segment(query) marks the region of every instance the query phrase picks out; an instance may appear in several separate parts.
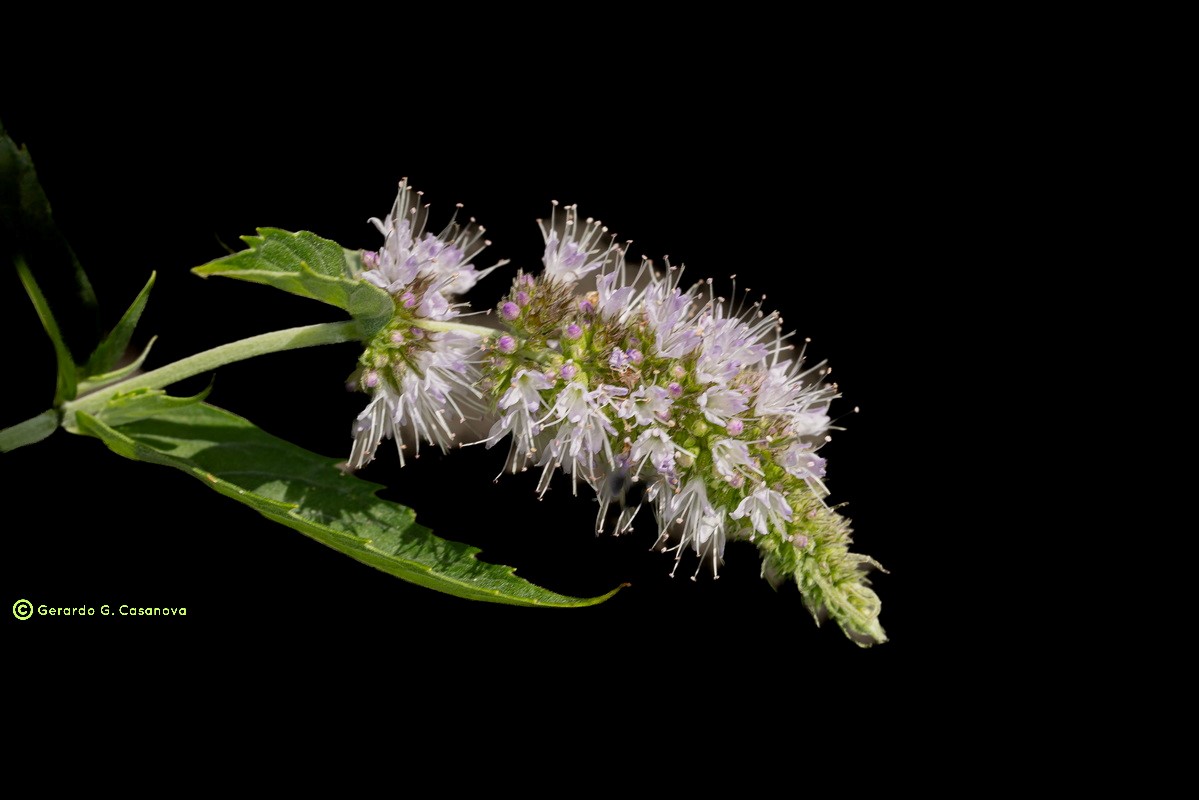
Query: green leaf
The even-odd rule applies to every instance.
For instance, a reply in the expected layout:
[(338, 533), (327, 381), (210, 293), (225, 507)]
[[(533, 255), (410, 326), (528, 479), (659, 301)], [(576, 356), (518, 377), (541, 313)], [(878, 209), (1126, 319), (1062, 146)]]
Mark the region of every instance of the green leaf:
[(202, 277), (215, 275), (273, 286), (293, 294), (318, 300), (347, 311), (358, 324), (364, 341), (378, 332), (394, 315), (394, 303), (387, 292), (360, 279), (360, 257), (356, 252), (346, 250), (336, 243), (305, 231), (294, 233), (272, 228), (261, 228), (258, 236), (241, 237), (250, 248), (191, 270)]
[(488, 564), (474, 558), (479, 549), (439, 538), (417, 523), (412, 509), (375, 497), (379, 486), (339, 472), (333, 459), (320, 456), (264, 432), (245, 419), (206, 404), (194, 404), (114, 428), (82, 412), (77, 415), (80, 430), (103, 440), (110, 449), (124, 457), (179, 468), (213, 489), (366, 564), (413, 583), (467, 599), (527, 606), (574, 607), (593, 605), (610, 598), (617, 590), (595, 598), (576, 598), (553, 593), (517, 577), (511, 567)]
[(78, 395), (84, 395), (102, 387), (128, 377), (142, 367), (158, 337), (153, 335), (137, 358), (128, 365), (109, 372), (97, 375), (92, 375), (86, 380), (78, 382)]
[(58, 372), (54, 405), (57, 406), (64, 402), (75, 398), (77, 389), (76, 365), (47, 302), (23, 257), (17, 254), (14, 259), (20, 279), (33, 304), (47, 334), (51, 340), (56, 354)]
[(148, 388), (114, 396), (96, 416), (109, 426), (116, 426), (158, 415), (194, 404), (202, 402), (210, 392), (212, 388), (211, 384), (195, 396), (183, 398), (168, 396), (164, 390)]
[(92, 354), (84, 368), (84, 375), (91, 378), (111, 372), (123, 356), (142, 313), (147, 303), (150, 291), (155, 281), (156, 273), (152, 272), (149, 279), (115, 327), (100, 343)]
[(61, 330), (60, 335), (78, 363), (93, 349), (99, 337), (99, 329), (96, 298), (91, 285), (75, 254), (56, 225), (45, 193), (41, 186), (28, 151), (14, 142), (0, 124), (0, 263), (14, 260), (19, 255), (23, 256), (31, 272), (38, 276), (48, 307), (56, 309)]
[(59, 423), (59, 415), (57, 411), (50, 409), (37, 416), (16, 425), (0, 430), (0, 452), (8, 452), (29, 444), (33, 444), (46, 438), (57, 430)]

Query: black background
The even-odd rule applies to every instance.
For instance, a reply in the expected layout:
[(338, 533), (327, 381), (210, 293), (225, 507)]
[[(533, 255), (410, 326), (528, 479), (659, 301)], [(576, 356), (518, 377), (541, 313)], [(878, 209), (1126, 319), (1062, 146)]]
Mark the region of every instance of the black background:
[[(652, 552), (648, 516), (629, 536), (594, 538), (592, 498), (572, 498), (564, 478), (538, 503), (532, 474), (494, 479), (507, 447), (428, 455), (403, 470), (388, 456), (364, 471), (438, 534), (478, 545), (487, 560), (512, 565), (527, 579), (565, 594), (592, 595), (629, 583), (614, 599), (593, 609), (546, 611), (471, 603), (406, 584), (263, 519), (179, 472), (121, 459), (93, 440), (63, 434), (0, 458), (6, 504), (3, 600), (63, 606), (114, 604), (187, 606), (183, 620), (3, 619), (3, 628), (66, 637), (116, 627), (131, 638), (254, 636), (391, 642), (418, 659), (455, 647), (514, 664), (585, 663), (667, 684), (674, 678), (738, 675), (809, 681), (850, 667), (887, 675), (898, 665), (936, 667), (928, 645), (937, 637), (952, 644), (958, 633), (944, 618), (942, 556), (951, 535), (930, 461), (938, 411), (954, 402), (943, 392), (936, 353), (953, 313), (929, 298), (959, 199), (944, 189), (961, 155), (949, 141), (942, 102), (877, 64), (802, 78), (787, 60), (746, 63), (716, 63), (701, 73), (664, 57), (658, 69), (616, 84), (479, 72), (468, 86), (423, 87), (409, 74), (372, 74), (322, 83), (320, 73), (281, 72), (225, 82), (173, 78), (166, 93), (148, 81), (149, 62), (127, 73), (7, 94), (0, 115), (12, 138), (29, 146), (58, 221), (91, 275), (107, 322), (113, 322), (153, 269), (159, 277), (134, 345), (157, 333), (152, 366), (258, 332), (340, 318), (338, 311), (264, 287), (196, 278), (188, 272), (260, 226), (311, 230), (350, 247), (376, 247), (380, 239), (366, 219), (389, 211), (398, 178), (407, 175), (433, 205), (432, 228), (444, 223), (457, 201), (485, 225), (494, 244), (477, 263), (512, 258), (470, 295), (480, 308), (497, 299), (518, 266), (538, 268), (541, 240), (535, 222), (553, 199), (574, 203), (634, 243), (631, 253), (685, 264), (694, 278), (738, 276), (738, 283), (765, 293), (818, 359), (828, 359), (844, 394), (833, 411), (850, 415), (826, 451), (832, 497), (854, 521), (857, 545), (891, 570), (874, 578), (891, 643), (861, 652), (831, 623), (817, 630), (792, 586), (775, 592), (760, 578), (753, 546), (730, 545), (720, 580), (670, 578), (671, 557)], [(210, 400), (312, 450), (335, 457), (348, 454), (350, 425), (365, 399), (342, 388), (358, 351), (345, 345), (264, 357), (220, 369)], [(0, 271), (0, 321), (7, 350), (2, 425), (13, 424), (50, 406), (54, 356), (11, 269)], [(175, 390), (191, 394), (207, 382), (196, 378)]]

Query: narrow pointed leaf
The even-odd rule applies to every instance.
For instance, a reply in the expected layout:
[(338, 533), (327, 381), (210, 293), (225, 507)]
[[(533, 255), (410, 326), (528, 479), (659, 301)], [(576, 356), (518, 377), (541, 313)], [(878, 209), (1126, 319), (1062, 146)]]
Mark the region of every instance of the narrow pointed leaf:
[(142, 367), (158, 337), (153, 335), (137, 358), (128, 365), (103, 374), (91, 376), (86, 381), (80, 381), (78, 385), (78, 394), (83, 395), (102, 387), (128, 377)]
[(20, 255), (37, 278), (49, 307), (54, 309), (60, 326), (60, 335), (78, 363), (94, 348), (99, 336), (96, 296), (86, 274), (66, 239), (59, 230), (52, 215), (50, 204), (40, 183), (29, 152), (11, 139), (0, 124), (0, 264), (6, 264)]
[(390, 320), (394, 311), (394, 304), (387, 292), (359, 279), (360, 256), (331, 241), (305, 231), (294, 233), (272, 228), (262, 228), (257, 236), (242, 237), (250, 248), (193, 269), (201, 277), (220, 276), (273, 286), (290, 293), (318, 300), (347, 311), (360, 327), (363, 339), (368, 339)]
[(412, 509), (374, 496), (380, 486), (340, 472), (334, 459), (319, 456), (261, 430), (245, 419), (206, 404), (195, 404), (115, 427), (81, 412), (78, 416), (79, 429), (104, 441), (114, 452), (131, 459), (175, 467), (200, 480), (205, 485), (355, 559), (409, 582), (467, 599), (526, 606), (573, 607), (592, 605), (610, 598), (617, 590), (598, 597), (578, 598), (556, 594), (517, 577), (512, 568), (477, 561), (478, 548), (439, 538), (417, 523)]
[(54, 402), (55, 406), (75, 398), (77, 385), (76, 366), (55, 319), (45, 298), (22, 256), (17, 255), (15, 262), (20, 279), (55, 350), (57, 362), (57, 383)]
[(149, 280), (114, 328), (100, 343), (89, 359), (82, 373), (89, 378), (102, 375), (113, 370), (125, 352), (134, 331), (148, 300), (150, 291), (155, 281), (156, 273), (151, 273)]

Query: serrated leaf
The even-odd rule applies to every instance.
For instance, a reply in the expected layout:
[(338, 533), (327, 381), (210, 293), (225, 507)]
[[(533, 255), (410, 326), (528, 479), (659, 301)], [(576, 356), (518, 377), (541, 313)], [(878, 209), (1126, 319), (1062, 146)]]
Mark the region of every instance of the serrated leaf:
[(364, 339), (369, 339), (391, 319), (394, 312), (394, 303), (387, 292), (358, 278), (359, 256), (335, 243), (305, 231), (294, 233), (272, 228), (261, 228), (258, 236), (241, 237), (250, 248), (192, 269), (200, 277), (220, 276), (273, 286), (293, 294), (318, 300), (347, 311), (358, 324)]
[(156, 275), (152, 272), (148, 281), (113, 329), (100, 343), (90, 357), (83, 371), (84, 376), (90, 379), (109, 373), (123, 356), (142, 313), (147, 303), (150, 291), (154, 284)]
[(127, 458), (175, 467), (200, 480), (207, 486), (254, 509), (266, 516), (371, 566), (413, 583), (467, 599), (526, 606), (575, 607), (594, 605), (611, 597), (617, 590), (592, 598), (575, 598), (554, 593), (515, 576), (513, 568), (477, 561), (478, 548), (440, 538), (416, 522), (414, 510), (374, 496), (380, 486), (340, 472), (334, 459), (320, 456), (262, 431), (246, 419), (206, 404), (196, 404), (116, 427), (81, 412), (77, 421), (82, 432), (101, 438), (110, 449)]
[(76, 366), (71, 353), (61, 333), (50, 307), (22, 256), (16, 254), (14, 261), (21, 281), (54, 348), (57, 362), (57, 382), (54, 403), (55, 407), (76, 397), (77, 381)]
[(50, 409), (37, 416), (16, 425), (0, 430), (0, 452), (9, 452), (23, 446), (41, 441), (56, 431), (59, 425), (59, 415), (57, 411)]

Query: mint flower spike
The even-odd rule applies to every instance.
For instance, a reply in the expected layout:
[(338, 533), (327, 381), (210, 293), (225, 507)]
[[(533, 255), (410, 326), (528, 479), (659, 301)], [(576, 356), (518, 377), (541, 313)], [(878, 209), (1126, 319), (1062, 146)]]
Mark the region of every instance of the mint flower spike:
[(472, 218), (465, 224), (459, 223), (457, 210), (447, 227), (436, 236), (425, 232), (429, 206), (422, 204), (423, 193), (414, 191), (403, 179), (392, 212), (386, 220), (370, 219), (386, 240), (378, 252), (363, 252), (360, 278), (389, 292), (396, 306), (392, 321), (367, 344), (354, 380), (372, 398), (353, 426), (354, 441), (348, 465), (355, 470), (372, 461), (383, 438), (395, 439), (402, 466), (405, 462), (403, 428), (409, 428), (418, 458), (421, 439), (446, 451), (457, 436), (451, 412), (459, 423), (482, 417), (488, 408), (480, 388), (480, 332), (467, 326), (446, 329), (468, 304), (453, 300), (506, 261), (479, 272), (470, 261), (491, 243), (483, 238), (484, 229)]
[[(597, 220), (580, 221), (576, 207), (554, 205), (549, 221), (540, 222), (546, 247), (540, 276), (521, 274), (496, 309), (516, 347), (493, 348), (482, 372), (501, 416), (484, 442), (489, 448), (512, 434), (507, 468), (514, 472), (536, 465), (542, 470), (536, 491), (544, 494), (556, 469), (570, 475), (574, 492), (580, 482), (591, 486), (598, 496), (597, 534), (610, 527), (608, 512), (619, 506), (614, 533), (629, 532), (643, 502), (651, 505), (658, 530), (657, 548), (675, 554), (674, 575), (689, 551), (699, 558), (691, 579), (709, 567), (716, 578), (730, 540), (756, 544), (762, 559), (762, 575), (776, 585), (788, 577), (797, 583), (817, 620), (830, 615), (860, 644), (886, 640), (877, 620), (879, 604), (862, 571), (877, 564), (848, 551), (849, 527), (824, 501), (826, 463), (817, 453), (833, 429), (828, 407), (839, 395), (836, 384), (826, 383), (827, 366), (806, 364), (804, 349), (796, 353), (777, 313), (764, 313), (761, 301), (733, 305), (715, 293), (710, 280), (683, 288), (681, 267), (658, 270), (645, 258), (636, 271), (625, 266), (625, 250)], [(578, 295), (575, 288), (581, 276), (596, 273), (596, 291)], [(630, 486), (642, 483), (641, 501), (632, 503)]]
[[(493, 415), (489, 435), (477, 442), (490, 448), (511, 436), (506, 471), (542, 468), (536, 491), (544, 495), (556, 470), (594, 489), (599, 500), (596, 534), (609, 528), (609, 512), (619, 506), (613, 533), (629, 533), (642, 505), (649, 504), (659, 533), (654, 547), (674, 554), (673, 577), (689, 551), (698, 557), (692, 581), (707, 567), (718, 578), (728, 542), (747, 541), (758, 547), (763, 577), (776, 586), (793, 579), (816, 621), (832, 616), (851, 639), (862, 646), (886, 640), (878, 619), (880, 604), (863, 573), (879, 564), (850, 550), (849, 524), (824, 502), (826, 463), (817, 453), (834, 428), (828, 410), (840, 393), (825, 364), (805, 364), (806, 345), (796, 353), (777, 313), (764, 313), (762, 301), (730, 303), (715, 293), (710, 280), (682, 288), (683, 268), (656, 269), (646, 257), (635, 270), (626, 266), (626, 248), (596, 219), (579, 220), (577, 207), (553, 205), (549, 220), (540, 222), (545, 245), (541, 275), (519, 273), (495, 309), (503, 331), (491, 332), (455, 321), (466, 304), (451, 300), (491, 270), (476, 272), (469, 262), (487, 244), (473, 220), (464, 227), (454, 222), (436, 238), (423, 232), (427, 208), (414, 205), (405, 183), (388, 221), (374, 221), (387, 240), (379, 254), (364, 254), (362, 278), (386, 289), (396, 302), (395, 318), (366, 348), (356, 381), (372, 398), (356, 424), (351, 467), (369, 462), (383, 437), (396, 438), (403, 464), (402, 426), (410, 426), (418, 447), (421, 438), (445, 450), (456, 437), (447, 415)], [(595, 273), (595, 291), (579, 293), (579, 280)]]

